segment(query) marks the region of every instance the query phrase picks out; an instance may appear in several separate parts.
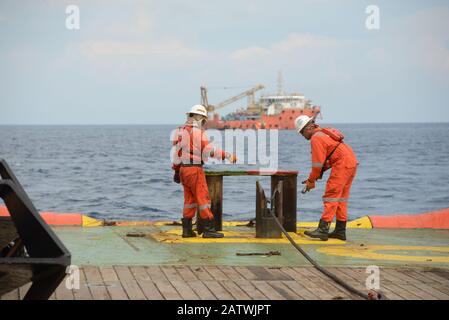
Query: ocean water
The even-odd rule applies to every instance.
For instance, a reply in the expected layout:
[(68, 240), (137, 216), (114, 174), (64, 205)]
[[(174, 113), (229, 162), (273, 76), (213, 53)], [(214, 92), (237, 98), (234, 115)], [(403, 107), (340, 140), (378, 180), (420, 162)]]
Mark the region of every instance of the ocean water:
[[(0, 126), (0, 157), (7, 160), (37, 208), (42, 211), (79, 212), (95, 217), (116, 220), (178, 219), (181, 215), (183, 203), (182, 187), (172, 182), (172, 172), (170, 162), (170, 132), (176, 125), (145, 125), (139, 126)], [(343, 132), (356, 153), (360, 164), (353, 186), (349, 207), (349, 218), (353, 219), (365, 215), (387, 215), (397, 213), (417, 213), (449, 207), (449, 124), (338, 124), (333, 126)], [(322, 209), (321, 199), (328, 173), (312, 192), (302, 196), (300, 182), (306, 178), (310, 169), (310, 144), (293, 131), (279, 131), (279, 170), (299, 170), (298, 185), (298, 220), (310, 221), (319, 219)], [(258, 179), (269, 192), (269, 177), (224, 177), (224, 219), (246, 219), (254, 217), (255, 207), (255, 184)], [(242, 165), (210, 165), (210, 169), (224, 170), (237, 169), (258, 169), (258, 166)]]

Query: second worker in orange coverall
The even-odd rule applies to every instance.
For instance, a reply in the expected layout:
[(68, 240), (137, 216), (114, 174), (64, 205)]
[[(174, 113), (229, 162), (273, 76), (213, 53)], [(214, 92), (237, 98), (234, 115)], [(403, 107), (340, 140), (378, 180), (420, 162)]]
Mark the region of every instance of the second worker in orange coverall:
[[(210, 200), (206, 178), (203, 168), (203, 164), (210, 156), (222, 160), (227, 159), (234, 164), (237, 160), (235, 154), (230, 154), (210, 144), (205, 133), (204, 126), (207, 120), (207, 111), (205, 107), (201, 105), (196, 105), (187, 113), (188, 119), (184, 126), (178, 128), (173, 139), (174, 148), (173, 163), (172, 167), (175, 172), (174, 177), (174, 181), (178, 183), (182, 183), (184, 191), (184, 205), (182, 223), (183, 230), (182, 237), (195, 237), (196, 233), (192, 229), (192, 219), (198, 209), (200, 217), (203, 221), (202, 228), (197, 228), (198, 232), (203, 234), (203, 238), (214, 238), (223, 237), (223, 234), (216, 232), (213, 215), (210, 206)], [(197, 227), (201, 225), (197, 223)]]
[[(356, 174), (358, 162), (355, 155), (351, 147), (347, 144), (343, 142), (344, 137), (338, 130), (330, 128), (321, 128), (309, 117), (304, 115), (297, 118), (295, 122), (296, 128), (298, 132), (311, 142), (312, 164), (312, 170), (307, 180), (302, 183), (305, 185), (304, 193), (314, 188), (316, 180), (321, 179), (324, 172), (332, 167), (323, 198), (324, 210), (317, 229), (313, 231), (306, 231), (305, 234), (310, 237), (325, 240), (329, 238), (337, 238), (342, 240), (346, 240), (347, 205), (349, 198), (351, 186)], [(334, 231), (329, 234), (329, 227), (335, 215), (336, 217), (336, 226)]]

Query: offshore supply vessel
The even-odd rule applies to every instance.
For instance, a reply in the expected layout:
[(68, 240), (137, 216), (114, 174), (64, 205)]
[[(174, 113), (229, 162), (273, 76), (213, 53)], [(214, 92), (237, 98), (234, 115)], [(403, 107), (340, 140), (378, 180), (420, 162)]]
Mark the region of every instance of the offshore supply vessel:
[[(279, 73), (278, 80), (278, 89), (276, 94), (262, 95), (257, 102), (254, 96), (256, 92), (265, 88), (261, 83), (235, 96), (229, 98), (215, 105), (209, 104), (208, 100), (207, 89), (204, 85), (201, 88), (201, 104), (205, 106), (210, 114), (207, 129), (271, 129), (290, 130), (295, 128), (294, 120), (301, 115), (306, 115), (315, 118), (322, 115), (320, 106), (312, 105), (311, 100), (306, 99), (304, 95), (300, 93), (285, 93), (283, 89), (283, 81), (281, 73)], [(247, 107), (239, 109), (236, 111), (221, 117), (216, 111), (247, 96)]]

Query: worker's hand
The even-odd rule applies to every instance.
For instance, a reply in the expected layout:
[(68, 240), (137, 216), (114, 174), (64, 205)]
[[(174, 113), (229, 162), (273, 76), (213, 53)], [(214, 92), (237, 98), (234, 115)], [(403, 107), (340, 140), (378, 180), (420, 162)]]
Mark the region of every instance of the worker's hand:
[(173, 180), (174, 182), (179, 184), (181, 182), (180, 179), (179, 171), (175, 171), (173, 178)]
[(232, 154), (228, 153), (226, 158), (232, 163), (235, 164), (237, 162), (237, 158), (235, 154)]
[(311, 182), (308, 180), (306, 180), (301, 183), (304, 184), (305, 184), (304, 192), (302, 193), (308, 192), (313, 189), (315, 188), (315, 182)]

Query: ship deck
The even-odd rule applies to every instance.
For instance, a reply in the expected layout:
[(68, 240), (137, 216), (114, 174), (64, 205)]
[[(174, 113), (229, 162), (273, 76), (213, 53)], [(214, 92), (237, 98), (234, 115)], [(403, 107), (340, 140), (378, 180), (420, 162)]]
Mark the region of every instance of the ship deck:
[[(51, 299), (238, 299), (357, 299), (312, 267), (285, 239), (256, 239), (253, 228), (243, 226), (245, 222), (224, 224), (225, 239), (180, 238), (180, 226), (160, 222), (141, 225), (102, 227), (53, 227), (56, 233), (72, 253), (72, 264), (80, 267), (80, 289), (67, 290), (63, 281)], [(305, 228), (299, 228), (297, 233), (290, 235), (320, 264), (360, 290), (366, 292), (367, 266), (378, 266), (380, 271), (380, 291), (390, 299), (449, 299), (449, 230), (419, 229), (371, 229), (357, 228), (348, 230), (348, 241), (332, 240), (325, 242), (307, 239), (303, 234)], [(18, 299), (24, 296), (27, 286), (3, 295), (2, 299)]]

